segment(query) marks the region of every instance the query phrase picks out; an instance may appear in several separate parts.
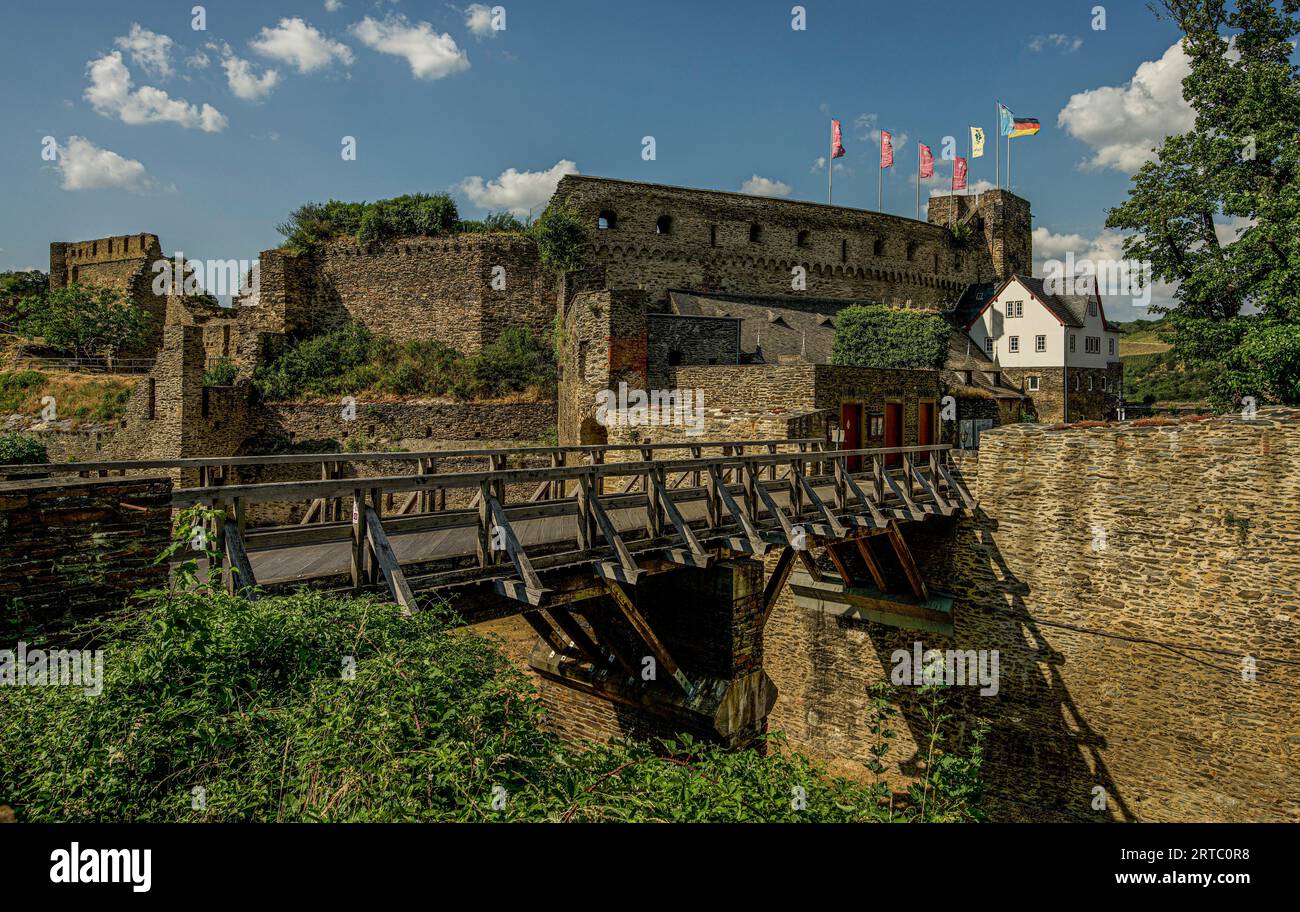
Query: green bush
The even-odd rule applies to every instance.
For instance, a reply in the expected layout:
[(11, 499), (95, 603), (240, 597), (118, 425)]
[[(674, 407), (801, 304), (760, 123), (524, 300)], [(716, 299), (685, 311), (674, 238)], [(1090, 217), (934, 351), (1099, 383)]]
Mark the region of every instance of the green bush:
[[(768, 751), (727, 751), (683, 738), (665, 743), (600, 746), (585, 752), (568, 747), (539, 727), (541, 709), (529, 682), (509, 664), (494, 643), (464, 628), (444, 606), (407, 616), (394, 605), (309, 591), (252, 601), (198, 588), (156, 594), (151, 606), (82, 632), (106, 650), (102, 694), (87, 698), (79, 687), (0, 687), (0, 793), (22, 821), (866, 821), (889, 819), (968, 819), (977, 812), (978, 778), (970, 768), (945, 764), (945, 752), (931, 741), (928, 766), (936, 770), (919, 802), (890, 811), (885, 792), (875, 785), (840, 780), (773, 739)], [(803, 788), (804, 805), (791, 799)]]
[(222, 358), (214, 363), (205, 370), (203, 384), (210, 386), (227, 386), (233, 384), (237, 374), (237, 367), (228, 359)]
[(895, 309), (882, 305), (849, 307), (838, 314), (831, 363), (838, 365), (893, 369), (937, 369), (942, 367), (947, 354), (951, 328), (941, 315), (924, 311)]
[(531, 387), (548, 392), (554, 384), (554, 357), (545, 343), (524, 327), (508, 327), (497, 341), (483, 348), (479, 355), (469, 359), (437, 340), (413, 340), (401, 344), (374, 335), (358, 324), (350, 325), (301, 342), (282, 351), (269, 353), (265, 364), (255, 374), (253, 383), (268, 400), (290, 400), (306, 394), (319, 396), (358, 395), (366, 391), (403, 396), (449, 396), (461, 399), (499, 396), (528, 391)]
[(49, 380), (41, 371), (26, 369), (12, 372), (0, 372), (0, 412), (11, 413), (19, 411), (27, 399), (30, 392), (43, 387)]
[(26, 435), (14, 433), (0, 433), (0, 465), (19, 465), (48, 463), (49, 459), (46, 447), (36, 439)]
[(455, 202), (446, 194), (413, 194), (372, 202), (351, 203), (332, 200), (327, 203), (308, 203), (295, 210), (286, 222), (276, 228), (286, 239), (285, 246), (302, 252), (341, 237), (352, 237), (363, 243), (377, 242), (396, 237), (413, 236), (433, 236), (448, 233), (456, 229), (459, 220)]
[(585, 225), (576, 213), (569, 208), (556, 204), (548, 207), (529, 231), (537, 245), (540, 259), (543, 265), (554, 272), (561, 273), (579, 268), (583, 262), (584, 250), (589, 238)]

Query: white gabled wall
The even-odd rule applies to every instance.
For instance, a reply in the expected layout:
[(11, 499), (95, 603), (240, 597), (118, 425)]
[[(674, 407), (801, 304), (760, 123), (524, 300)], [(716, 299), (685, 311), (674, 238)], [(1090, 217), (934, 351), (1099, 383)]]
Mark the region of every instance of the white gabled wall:
[[(1061, 367), (1065, 364), (1066, 329), (1053, 314), (1033, 297), (1028, 289), (1017, 280), (1012, 280), (990, 303), (970, 330), (971, 338), (986, 351), (985, 340), (991, 337), (994, 341), (993, 355), (1001, 366), (1010, 368)], [(1043, 353), (1036, 351), (1035, 338), (1040, 335), (1045, 337), (1046, 349)], [(1019, 303), (1024, 316), (1008, 317), (1009, 308)], [(1011, 352), (1010, 337), (1019, 338), (1019, 351)]]

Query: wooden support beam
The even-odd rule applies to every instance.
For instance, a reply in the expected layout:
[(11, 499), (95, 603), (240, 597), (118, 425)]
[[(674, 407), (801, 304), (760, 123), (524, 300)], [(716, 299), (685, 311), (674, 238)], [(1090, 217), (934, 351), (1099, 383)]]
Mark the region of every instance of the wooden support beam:
[(256, 580), (244, 544), (243, 539), (237, 524), (225, 524), (223, 531), (226, 558), (229, 564), (229, 571), (226, 578), (227, 591), (233, 594), (239, 594), (249, 601), (256, 601)]
[(365, 509), (366, 535), (371, 549), (393, 599), (408, 614), (420, 609), (383, 528), (379, 515), (372, 506), (367, 505)]
[(708, 565), (712, 564), (712, 556), (703, 548), (694, 532), (686, 522), (665, 486), (661, 471), (649, 476), (654, 494), (657, 496), (658, 502), (679, 536), (684, 540), (687, 548), (696, 561), (692, 566)]
[(888, 520), (884, 517), (871, 497), (867, 495), (857, 483), (850, 473), (844, 472), (843, 474), (846, 490), (868, 509), (872, 521), (877, 528), (885, 528), (888, 524)]
[[(496, 498), (485, 490), (487, 508), (494, 524), (493, 539), (501, 537), (506, 551), (517, 572), (528, 589), (543, 593), (545, 588), (520, 544), (503, 508)], [(500, 530), (499, 536), (495, 530)]]
[(879, 592), (885, 593), (889, 591), (882, 569), (871, 550), (867, 538), (861, 536), (855, 540), (860, 556), (867, 567)]
[(617, 626), (612, 615), (607, 612), (603, 599), (599, 604), (588, 610), (583, 611), (582, 615), (595, 634), (598, 640), (630, 677), (638, 677), (640, 669), (634, 662), (620, 636), (622, 632)]
[(837, 546), (833, 543), (828, 543), (825, 550), (840, 576), (841, 580), (846, 587), (853, 588), (857, 588), (857, 584), (855, 578), (849, 573), (848, 568), (843, 558), (837, 550)]
[(804, 494), (813, 507), (821, 513), (834, 536), (838, 538), (847, 537), (849, 530), (841, 521), (828, 507), (817, 493), (805, 474), (800, 473), (796, 476), (798, 483)]
[[(913, 520), (924, 520), (927, 514), (919, 509), (906, 489), (898, 484), (888, 472), (883, 472), (883, 481), (887, 486), (904, 504), (908, 513)], [(909, 481), (907, 487), (911, 487)]]
[(526, 611), (522, 613), (524, 619), (538, 634), (554, 653), (564, 655), (569, 651), (568, 645), (546, 618), (543, 612), (537, 611)]
[(823, 579), (820, 569), (808, 551), (804, 549), (794, 549), (799, 560), (805, 570), (815, 582), (819, 582)]
[(311, 524), (321, 514), (325, 502), (323, 498), (317, 498), (312, 501), (299, 523), (301, 525)]
[(768, 549), (768, 543), (757, 530), (749, 517), (738, 505), (724, 481), (718, 467), (714, 465), (707, 467), (710, 494), (716, 496), (740, 527), (743, 535), (757, 554), (765, 554)]
[(573, 614), (565, 607), (552, 607), (545, 612), (550, 619), (583, 655), (597, 668), (606, 667), (614, 661), (610, 655), (600, 648)]
[(787, 547), (781, 553), (764, 589), (764, 605), (762, 619), (760, 625), (765, 624), (781, 591), (785, 585), (793, 568), (795, 560), (795, 549)]
[(914, 479), (924, 492), (930, 496), (942, 516), (952, 516), (956, 509), (942, 496), (934, 485), (913, 464), (911, 469)]
[(604, 584), (612, 599), (624, 618), (655, 657), (659, 666), (673, 678), (690, 699), (694, 697), (696, 689), (679, 667), (650, 627), (620, 583), (606, 579)]
[[(786, 543), (793, 546), (796, 535), (791, 521), (775, 502), (760, 480), (756, 476), (756, 469), (752, 466), (746, 466), (746, 476), (753, 484), (754, 492), (767, 509), (778, 522), (786, 539)], [(790, 485), (795, 486), (796, 482), (792, 480)]]
[[(611, 520), (595, 492), (588, 487), (585, 497), (591, 515), (606, 541), (614, 550), (622, 570), (620, 577), (631, 584), (635, 585), (642, 572), (622, 538), (617, 532)], [(583, 485), (590, 485), (589, 480), (583, 479)], [(587, 545), (594, 548), (594, 540)]]
[(955, 491), (967, 509), (974, 510), (978, 504), (963, 484), (953, 476), (947, 466), (941, 464), (939, 467), (939, 472), (947, 484), (950, 492)]
[(919, 598), (925, 600), (929, 598), (928, 591), (920, 572), (896, 522), (891, 522), (887, 531), (888, 537), (909, 581), (915, 595)]
[(362, 521), (363, 491), (357, 488), (353, 493), (352, 520), (352, 548), (350, 568), (351, 579), (353, 590), (359, 592), (363, 584), (364, 564), (365, 538)]

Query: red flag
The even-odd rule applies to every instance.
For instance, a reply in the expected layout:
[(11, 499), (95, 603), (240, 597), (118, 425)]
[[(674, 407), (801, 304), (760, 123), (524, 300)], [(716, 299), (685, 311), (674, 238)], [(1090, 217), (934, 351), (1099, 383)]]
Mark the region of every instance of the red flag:
[(836, 158), (844, 156), (846, 152), (842, 142), (841, 121), (832, 119), (832, 152), (831, 156), (832, 160)]
[(933, 177), (934, 169), (934, 161), (932, 151), (929, 147), (924, 144), (920, 144), (920, 168), (919, 177), (924, 179)]
[(892, 138), (890, 133), (883, 131), (881, 133), (881, 169), (892, 167), (893, 163), (893, 157)]
[(954, 161), (953, 190), (962, 190), (967, 189), (967, 185), (968, 163), (966, 159), (957, 156)]

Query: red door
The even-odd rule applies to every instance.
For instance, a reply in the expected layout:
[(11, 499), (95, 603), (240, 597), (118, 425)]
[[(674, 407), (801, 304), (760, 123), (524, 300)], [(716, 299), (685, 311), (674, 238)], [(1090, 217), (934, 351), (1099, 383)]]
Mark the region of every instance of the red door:
[[(903, 418), (902, 403), (888, 402), (885, 404), (884, 423), (885, 448), (901, 447), (903, 443)], [(886, 457), (885, 463), (888, 467), (901, 463), (901, 454), (894, 454)]]
[(918, 423), (918, 446), (932, 446), (935, 441), (935, 404), (931, 402), (920, 402), (919, 406)]
[[(856, 403), (842, 403), (840, 420), (843, 437), (841, 449), (850, 450), (862, 448), (861, 405)], [(862, 458), (858, 456), (851, 456), (846, 459), (848, 472), (854, 473), (862, 471)]]

